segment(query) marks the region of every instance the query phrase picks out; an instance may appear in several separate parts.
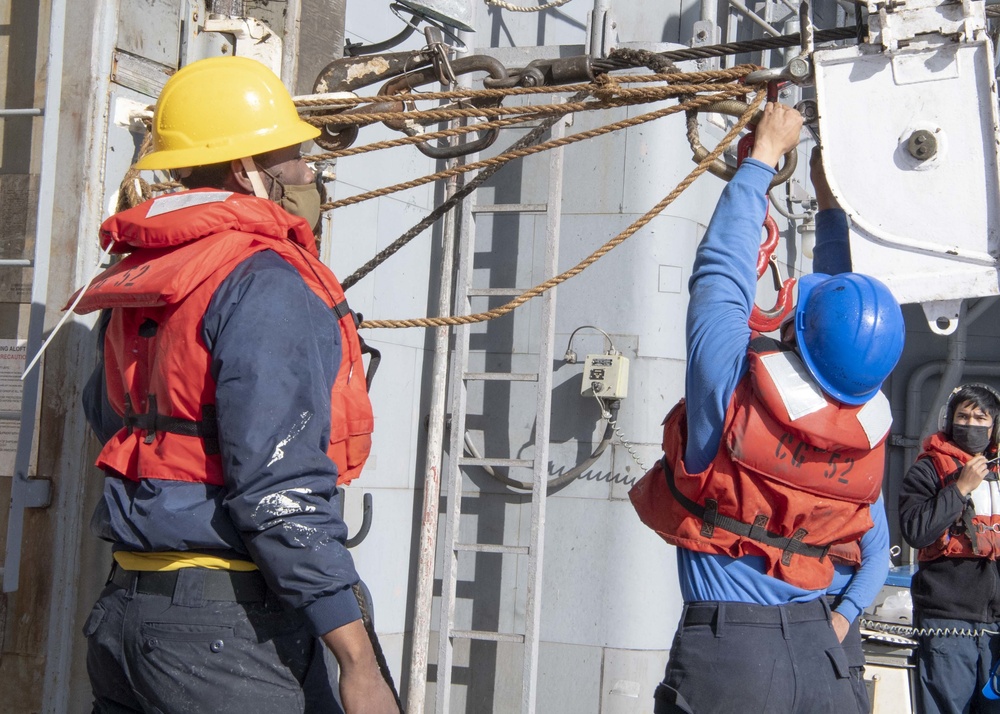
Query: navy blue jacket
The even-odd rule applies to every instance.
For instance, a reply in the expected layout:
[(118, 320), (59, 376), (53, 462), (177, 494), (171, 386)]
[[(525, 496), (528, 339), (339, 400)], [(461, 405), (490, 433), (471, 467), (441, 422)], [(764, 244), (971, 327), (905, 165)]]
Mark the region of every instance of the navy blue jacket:
[[(295, 269), (274, 253), (266, 250), (243, 261), (219, 286), (206, 311), (200, 332), (210, 353), (212, 376), (215, 381), (224, 486), (151, 479), (137, 483), (109, 475), (90, 527), (97, 535), (125, 551), (189, 551), (254, 561), (278, 598), (302, 614), (313, 633), (319, 636), (361, 617), (351, 586), (360, 580), (344, 544), (347, 534), (336, 495), (337, 466), (325, 455), (330, 431), (330, 392), (342, 357), (337, 317), (306, 285)], [(104, 442), (123, 425), (108, 403), (104, 383), (102, 317), (98, 367), (84, 391), (84, 409), (97, 436)]]

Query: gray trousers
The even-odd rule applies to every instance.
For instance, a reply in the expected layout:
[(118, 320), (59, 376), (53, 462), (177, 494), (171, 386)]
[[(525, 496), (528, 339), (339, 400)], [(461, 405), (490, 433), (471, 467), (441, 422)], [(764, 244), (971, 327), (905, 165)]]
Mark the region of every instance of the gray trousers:
[[(993, 635), (981, 635), (976, 637), (960, 636), (926, 636), (919, 638), (918, 663), (917, 711), (921, 714), (939, 714), (1000, 713), (1000, 701), (987, 700), (980, 691), (988, 679), (991, 667), (1000, 656), (1000, 637)], [(982, 623), (960, 620), (917, 617), (921, 628), (963, 629), (970, 630), (997, 630), (997, 623)]]
[(655, 691), (654, 714), (704, 714), (708, 713), (759, 714), (856, 714), (859, 703), (852, 688), (848, 659), (832, 628), (828, 603), (821, 598), (808, 603), (771, 606), (718, 602), (690, 603), (686, 606), (672, 646), (664, 680)]
[(94, 607), (83, 629), (88, 641), (87, 665), (94, 697), (93, 714), (179, 714), (183, 712), (211, 712), (215, 714), (251, 714), (258, 711), (279, 714), (342, 714), (325, 665), (323, 643), (306, 631), (299, 616), (282, 608), (270, 594), (258, 601), (242, 602), (205, 599), (204, 570), (189, 567), (179, 577), (172, 596), (137, 592), (135, 584), (124, 588), (109, 582)]

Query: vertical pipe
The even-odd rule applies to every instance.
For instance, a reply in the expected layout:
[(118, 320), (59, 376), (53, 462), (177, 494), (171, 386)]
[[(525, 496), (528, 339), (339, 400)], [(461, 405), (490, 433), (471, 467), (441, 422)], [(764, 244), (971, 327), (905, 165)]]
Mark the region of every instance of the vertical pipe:
[(710, 22), (713, 26), (717, 26), (718, 22), (718, 0), (701, 0), (701, 20), (705, 22)]
[[(42, 152), (35, 237), (35, 254), (26, 353), (29, 360), (41, 347), (48, 293), (49, 261), (56, 194), (55, 184), (59, 164), (58, 146), (64, 55), (64, 38), (66, 14), (66, 0), (52, 0), (51, 8), (44, 117), (42, 135)], [(18, 588), (24, 513), (31, 486), (28, 473), (33, 442), (41, 369), (40, 365), (26, 376), (23, 383), (21, 417), (13, 477), (3, 574), (3, 592), (15, 592)]]
[(948, 354), (946, 360), (946, 368), (940, 379), (937, 391), (931, 403), (931, 408), (921, 430), (920, 438), (937, 430), (937, 406), (944, 404), (953, 389), (962, 382), (967, 352), (967, 335), (968, 331), (967, 308), (967, 301), (962, 300), (959, 311), (958, 324), (954, 332), (948, 337)]
[[(68, 287), (79, 283), (80, 276), (89, 277), (100, 262), (96, 230), (104, 214), (106, 135), (110, 96), (112, 53), (118, 27), (120, 2), (66, 3), (65, 28), (78, 28), (78, 32), (67, 32), (62, 39), (64, 56), (79, 60), (62, 66), (63, 89), (59, 106), (72, 106), (73, 113), (61, 117), (61, 131), (74, 137), (71, 151), (63, 141), (60, 146), (56, 193), (62, 198), (61, 211), (54, 216), (55, 253), (75, 253), (75, 263), (58, 258), (49, 279)], [(104, 551), (97, 548), (87, 527), (89, 495), (100, 491), (100, 479), (94, 479), (84, 459), (90, 433), (81, 409), (69, 409), (61, 423), (61, 444), (46, 459), (58, 481), (47, 518), (51, 525), (51, 590), (44, 641), (44, 677), (40, 683), (42, 694), (40, 711), (49, 714), (73, 711), (74, 702), (83, 702), (91, 692), (85, 673), (75, 666), (86, 647), (78, 635), (79, 606), (90, 605), (89, 595), (103, 583)], [(80, 356), (91, 352), (94, 335), (81, 332), (93, 324), (93, 316), (72, 319), (78, 330), (66, 336), (65, 347), (58, 352), (58, 376), (49, 371), (45, 379), (53, 379), (57, 389), (83, 384), (93, 365)], [(65, 192), (75, 188), (78, 193), (75, 201)], [(81, 171), (73, 172), (74, 160)], [(47, 410), (41, 419), (52, 418)], [(79, 186), (91, 188), (79, 193)]]
[(594, 8), (591, 15), (589, 46), (589, 53), (592, 58), (604, 57), (605, 43), (606, 17), (611, 4), (611, 0), (594, 0)]
[[(425, 461), (423, 506), (418, 555), (418, 568), (412, 632), (412, 652), (408, 683), (407, 712), (411, 714), (423, 714), (425, 695), (436, 542), (439, 511), (441, 468), (446, 412), (448, 361), (450, 327), (437, 327), (435, 337), (432, 367), (431, 400), (428, 437)], [(441, 277), (438, 307), (438, 314), (444, 316), (451, 315), (451, 294), (453, 287), (454, 253), (457, 223), (454, 209), (446, 214), (443, 227)], [(448, 178), (446, 200), (457, 191), (457, 176)], [(450, 161), (449, 166), (458, 162)]]
[(281, 76), (282, 83), (294, 94), (299, 93), (297, 85), (299, 49), (300, 45), (299, 39), (302, 8), (302, 0), (287, 0), (284, 21), (284, 28), (282, 49)]
[[(432, 365), (431, 400), (424, 474), (424, 494), (418, 552), (418, 568), (412, 632), (411, 660), (408, 679), (407, 712), (411, 714), (423, 714), (425, 704), (428, 651), (433, 595), (433, 584), (440, 497), (441, 471), (446, 414), (450, 327), (435, 328), (434, 351)], [(444, 316), (451, 315), (451, 307), (456, 239), (464, 224), (455, 217), (464, 205), (464, 201), (446, 214), (443, 226), (441, 276), (437, 314)], [(458, 190), (458, 177), (450, 177), (446, 185), (446, 200)], [(459, 38), (471, 46), (471, 33), (462, 32)], [(469, 77), (464, 75), (461, 83), (469, 85)], [(470, 23), (475, 24), (474, 10)]]

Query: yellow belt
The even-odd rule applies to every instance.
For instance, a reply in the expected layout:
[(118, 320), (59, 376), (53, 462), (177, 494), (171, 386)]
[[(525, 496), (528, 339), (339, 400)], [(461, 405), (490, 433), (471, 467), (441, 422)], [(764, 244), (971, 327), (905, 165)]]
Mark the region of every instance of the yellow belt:
[(136, 571), (171, 571), (183, 568), (195, 567), (216, 570), (224, 570), (245, 572), (258, 570), (257, 566), (251, 561), (224, 558), (193, 553), (169, 551), (161, 552), (140, 552), (118, 551), (113, 554), (114, 559), (118, 566), (125, 570)]

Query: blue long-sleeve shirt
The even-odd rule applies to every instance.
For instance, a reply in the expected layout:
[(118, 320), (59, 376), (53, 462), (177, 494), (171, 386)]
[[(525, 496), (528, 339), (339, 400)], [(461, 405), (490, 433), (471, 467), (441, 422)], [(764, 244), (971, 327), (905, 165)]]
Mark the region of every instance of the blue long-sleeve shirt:
[[(279, 599), (300, 612), (314, 634), (320, 635), (361, 617), (351, 586), (359, 579), (344, 543), (347, 533), (336, 497), (337, 466), (325, 455), (330, 431), (330, 391), (342, 357), (337, 317), (306, 285), (294, 268), (272, 251), (264, 251), (243, 261), (218, 287), (203, 317), (201, 335), (211, 355), (211, 372), (216, 384), (216, 402), (224, 486), (152, 479), (135, 482), (109, 475), (92, 521), (92, 530), (119, 549), (133, 551), (188, 551), (253, 560)], [(85, 411), (97, 435), (107, 439), (122, 423), (108, 407), (103, 388), (103, 368), (100, 364), (85, 394)]]
[(882, 495), (870, 509), (873, 526), (860, 540), (861, 555), (861, 565), (857, 568), (836, 563), (833, 580), (827, 591), (831, 595), (841, 596), (836, 610), (850, 621), (854, 620), (872, 603), (885, 582), (890, 567), (889, 552), (889, 534)]
[[(687, 363), (686, 386), (688, 436), (684, 459), (689, 472), (701, 472), (713, 461), (721, 441), (725, 416), (733, 391), (748, 370), (747, 348), (751, 333), (748, 322), (756, 291), (756, 257), (760, 242), (760, 229), (766, 214), (766, 190), (775, 170), (755, 160), (747, 159), (724, 190), (698, 252), (689, 285), (690, 297), (687, 321)], [(809, 601), (826, 593), (799, 588), (765, 574), (765, 559), (755, 555), (739, 559), (678, 549), (678, 568), (684, 601), (733, 601), (769, 605)], [(845, 214), (841, 211), (822, 211), (817, 222), (816, 272), (836, 273), (851, 269)], [(885, 578), (875, 568), (888, 567), (886, 528), (884, 542), (878, 534), (869, 535), (862, 561), (870, 564), (865, 577), (852, 581), (838, 611), (852, 621), (874, 597)]]

